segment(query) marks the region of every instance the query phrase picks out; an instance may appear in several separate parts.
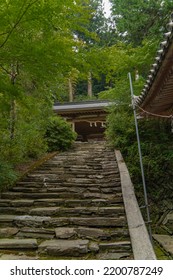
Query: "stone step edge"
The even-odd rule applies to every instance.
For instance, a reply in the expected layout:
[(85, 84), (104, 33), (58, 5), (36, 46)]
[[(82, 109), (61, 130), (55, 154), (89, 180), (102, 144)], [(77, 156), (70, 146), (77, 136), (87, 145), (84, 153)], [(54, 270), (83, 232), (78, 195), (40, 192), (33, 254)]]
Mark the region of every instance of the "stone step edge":
[(71, 215), (71, 217), (77, 216), (86, 217), (90, 216), (94, 217), (96, 216), (100, 217), (101, 216), (106, 218), (113, 217), (117, 217), (123, 215), (125, 215), (125, 211), (123, 206), (101, 207), (94, 206), (92, 207), (61, 207), (56, 206), (52, 207), (44, 207), (36, 208), (38, 207), (33, 208), (25, 207), (20, 208), (10, 207), (1, 207), (1, 214), (12, 214), (17, 216), (28, 215), (34, 216), (38, 216), (43, 217), (41, 216), (60, 217), (64, 217), (64, 215)]
[(131, 251), (131, 245), (130, 241), (126, 241), (108, 242), (96, 242), (83, 239), (78, 239), (76, 240), (57, 240), (43, 241), (38, 247), (38, 252), (41, 254), (59, 255), (74, 256), (78, 256), (81, 254), (86, 254), (91, 252), (96, 253), (100, 251), (110, 250), (123, 251)]
[(36, 249), (38, 248), (38, 244), (36, 239), (11, 239), (3, 238), (5, 239), (0, 239), (0, 249), (7, 249), (5, 250), (12, 249)]
[(67, 239), (86, 238), (92, 240), (110, 240), (115, 238), (118, 240), (124, 240), (129, 237), (129, 233), (127, 228), (98, 228), (82, 226), (73, 227), (69, 227), (47, 228), (31, 228), (26, 226), (26, 227), (19, 228), (15, 227), (8, 227), (0, 228), (0, 238), (13, 238), (17, 237), (24, 238), (55, 239), (53, 238), (60, 239)]
[[(58, 154), (58, 151), (54, 152), (53, 152), (43, 157), (34, 163), (30, 165), (27, 169), (28, 170), (26, 170), (19, 175), (16, 182), (13, 185), (15, 186), (17, 182), (21, 180), (30, 173), (42, 165), (49, 160), (54, 157)], [(0, 199), (1, 197), (1, 192), (0, 194)]]

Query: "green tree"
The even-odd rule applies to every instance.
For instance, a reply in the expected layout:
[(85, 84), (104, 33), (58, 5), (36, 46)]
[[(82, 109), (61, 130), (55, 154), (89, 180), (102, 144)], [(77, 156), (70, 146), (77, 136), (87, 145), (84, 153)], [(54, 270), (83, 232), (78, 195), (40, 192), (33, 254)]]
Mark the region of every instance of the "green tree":
[[(77, 38), (81, 43), (81, 47), (79, 49), (79, 54), (81, 58), (80, 62), (76, 67), (79, 72), (78, 82), (76, 85), (76, 98), (81, 100), (83, 98), (95, 98), (100, 90), (104, 90), (106, 84), (105, 73), (105, 65), (107, 59), (105, 49), (111, 44), (113, 36), (112, 36), (109, 19), (105, 18), (103, 7), (103, 0), (89, 0), (87, 6), (84, 7), (89, 11), (90, 15), (89, 21), (82, 24), (88, 31), (86, 34), (82, 29), (74, 32)], [(84, 5), (86, 4), (84, 0)]]
[(112, 15), (114, 19), (117, 30), (121, 39), (122, 40), (128, 42), (133, 43), (133, 46), (140, 45), (143, 40), (147, 38), (151, 40), (155, 39), (156, 41), (160, 39), (163, 33), (166, 29), (166, 25), (170, 16), (170, 14), (173, 8), (173, 4), (172, 0), (164, 0), (166, 1), (158, 0), (132, 0), (127, 2), (126, 0), (109, 0), (112, 4)]
[[(134, 84), (134, 91), (135, 95), (139, 95), (142, 89), (146, 79), (156, 51), (156, 45), (153, 41), (144, 40), (141, 46), (135, 48), (128, 44), (122, 42), (108, 48), (104, 51), (107, 53), (105, 56), (107, 58), (106, 62), (104, 66), (106, 77), (106, 81), (109, 86), (106, 90), (99, 93), (99, 98), (106, 99), (113, 99), (120, 103), (128, 103), (130, 96), (130, 90), (129, 81), (127, 77), (128, 73), (131, 72), (133, 78)], [(139, 73), (139, 80), (135, 81), (135, 73), (137, 69)]]
[[(48, 118), (52, 113), (53, 100), (65, 93), (64, 82), (71, 68), (77, 62), (78, 54), (73, 50), (78, 47), (79, 42), (75, 40), (73, 31), (81, 28), (81, 22), (86, 21), (89, 15), (85, 13), (80, 0), (73, 1), (69, 0), (60, 1), (46, 0), (19, 0), (13, 1), (5, 0), (0, 0), (0, 145), (1, 159), (5, 165), (7, 161), (13, 164), (22, 161), (28, 156), (37, 157), (46, 150), (46, 143), (44, 139), (45, 130), (47, 126)], [(77, 17), (74, 15), (81, 15)]]

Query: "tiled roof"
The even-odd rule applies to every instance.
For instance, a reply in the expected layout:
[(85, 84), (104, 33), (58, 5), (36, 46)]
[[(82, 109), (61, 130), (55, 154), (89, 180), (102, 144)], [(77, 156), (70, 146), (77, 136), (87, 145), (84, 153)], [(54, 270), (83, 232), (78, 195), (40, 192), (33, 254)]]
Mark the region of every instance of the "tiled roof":
[(139, 97), (135, 99), (135, 103), (137, 107), (142, 109), (141, 114), (145, 115), (144, 111), (148, 112), (147, 115), (158, 115), (165, 116), (169, 117), (169, 116), (173, 115), (173, 13), (167, 26), (168, 32), (164, 34), (164, 39), (162, 43), (161, 41), (160, 47), (158, 51), (149, 73), (148, 78), (141, 93)]
[(55, 103), (53, 107), (53, 110), (58, 112), (73, 111), (94, 110), (92, 109), (104, 109), (104, 108), (109, 106), (113, 103), (112, 102), (105, 100), (104, 101), (100, 100), (96, 100), (92, 101), (89, 101), (75, 102), (60, 104), (62, 103)]

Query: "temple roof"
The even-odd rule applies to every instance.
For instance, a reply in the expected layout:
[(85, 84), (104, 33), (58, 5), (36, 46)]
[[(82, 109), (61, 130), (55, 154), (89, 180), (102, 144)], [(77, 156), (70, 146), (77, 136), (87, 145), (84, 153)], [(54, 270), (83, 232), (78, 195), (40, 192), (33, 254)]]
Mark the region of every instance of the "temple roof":
[(105, 100), (95, 100), (93, 101), (85, 101), (79, 102), (61, 103), (55, 103), (53, 107), (53, 110), (58, 113), (63, 115), (64, 114), (82, 112), (80, 113), (95, 111), (105, 111), (107, 107), (111, 105), (112, 103), (112, 102)]
[(145, 85), (139, 97), (136, 98), (135, 103), (137, 107), (141, 110), (141, 115), (152, 115), (170, 117), (173, 113), (173, 13), (167, 26), (168, 32), (164, 34), (164, 41), (160, 43), (160, 47), (155, 58), (155, 62), (153, 63)]

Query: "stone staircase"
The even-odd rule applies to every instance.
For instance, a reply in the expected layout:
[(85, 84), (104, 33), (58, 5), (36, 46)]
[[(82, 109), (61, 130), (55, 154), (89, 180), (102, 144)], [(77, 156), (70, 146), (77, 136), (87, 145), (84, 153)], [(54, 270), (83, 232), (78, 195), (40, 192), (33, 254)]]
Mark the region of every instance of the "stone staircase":
[(119, 172), (113, 150), (107, 147), (105, 142), (82, 143), (76, 142), (71, 150), (66, 152), (60, 153), (40, 166), (21, 180), (11, 189), (1, 194), (0, 205), (0, 259), (129, 259), (133, 258), (124, 207), (121, 188)]

